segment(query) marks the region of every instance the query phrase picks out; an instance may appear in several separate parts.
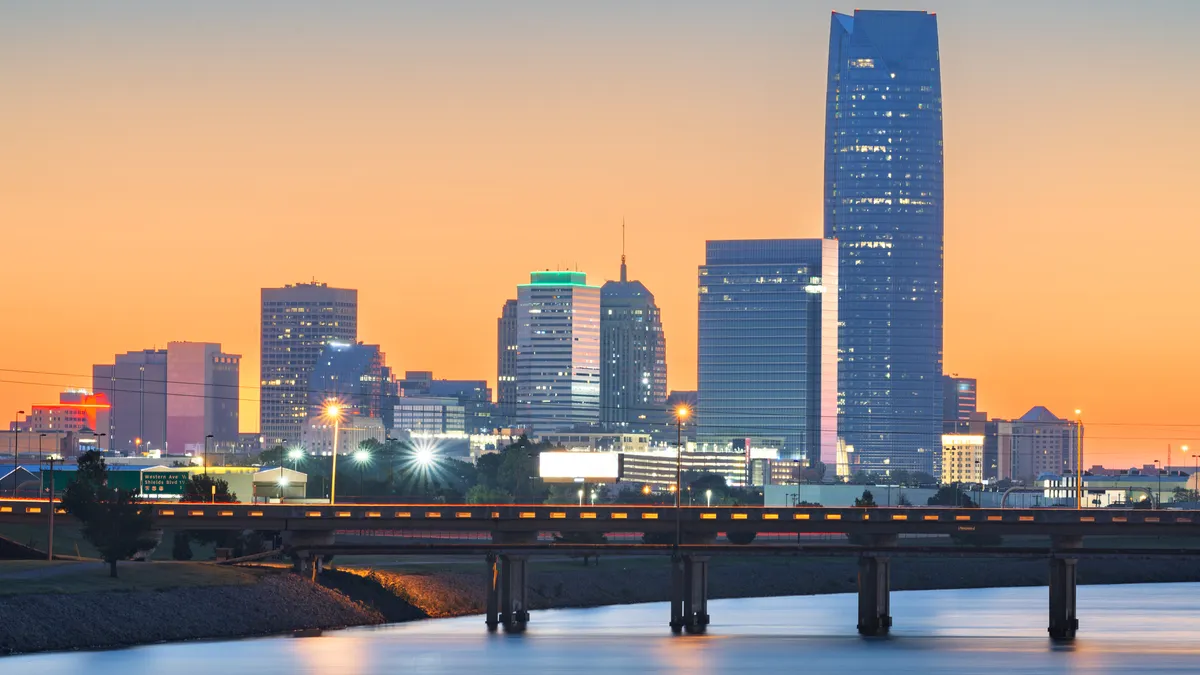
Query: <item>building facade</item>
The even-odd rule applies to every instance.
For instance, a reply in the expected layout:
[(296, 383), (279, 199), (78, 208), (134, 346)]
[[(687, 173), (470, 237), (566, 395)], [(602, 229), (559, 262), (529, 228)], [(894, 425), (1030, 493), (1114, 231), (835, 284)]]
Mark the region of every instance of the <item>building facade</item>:
[(505, 302), (498, 322), (497, 339), (497, 404), (502, 423), (496, 426), (510, 426), (515, 419), (517, 403), (517, 387), (516, 382), (518, 345), (517, 341), (518, 331), (518, 300), (510, 299)]
[(699, 337), (697, 405), (698, 441), (702, 444), (725, 444), (752, 436), (784, 438), (781, 458), (824, 462), (831, 472), (836, 463), (838, 434), (837, 401), (838, 252), (836, 240), (780, 240), (707, 241), (706, 264), (699, 268)]
[(167, 449), (174, 454), (201, 454), (205, 449), (207, 435), (213, 435), (208, 443), (210, 451), (223, 454), (236, 452), (239, 432), (240, 372), (240, 355), (224, 353), (220, 344), (197, 342), (169, 342), (167, 346)]
[(1028, 485), (1033, 485), (1043, 473), (1060, 476), (1068, 472), (1074, 473), (1077, 459), (1077, 450), (1082, 437), (1082, 426), (1076, 422), (1060, 418), (1044, 407), (1037, 405), (1019, 419), (1006, 422), (998, 421), (996, 426), (999, 461), (998, 478), (1005, 478)]
[(107, 395), (78, 389), (73, 389), (59, 393), (59, 403), (33, 404), (28, 415), (20, 426), (22, 432), (29, 433), (35, 438), (40, 434), (74, 433), (79, 435), (81, 439), (90, 437), (93, 448), (105, 451), (109, 448), (109, 419), (111, 407)]
[(951, 484), (962, 483), (981, 484), (984, 478), (984, 436), (971, 434), (944, 434), (942, 438), (941, 451), (934, 474), (942, 484)]
[(456, 397), (412, 397), (406, 396), (396, 399), (393, 415), (394, 423), (393, 429), (398, 431), (440, 434), (449, 433), (466, 434), (466, 410)]
[(348, 414), (382, 420), (385, 428), (392, 428), (392, 415), (397, 395), (397, 387), (390, 367), (386, 366), (386, 356), (378, 345), (337, 341), (329, 341), (324, 347), (313, 369), (308, 388), (308, 407), (310, 416), (321, 415), (329, 401), (336, 401), (345, 408)]
[(167, 446), (167, 350), (150, 349), (115, 355), (113, 364), (93, 365), (93, 391), (106, 396), (111, 405), (107, 429), (108, 437), (110, 450), (124, 454), (144, 452), (148, 450), (171, 450)]
[(667, 390), (666, 347), (660, 312), (653, 295), (640, 281), (628, 281), (626, 264), (623, 256), (619, 281), (608, 281), (601, 287), (601, 335), (600, 420), (606, 429), (648, 432), (661, 428), (666, 423), (665, 406)]
[(517, 425), (540, 433), (572, 428), (576, 425), (598, 423), (600, 419), (600, 288), (587, 285), (585, 273), (568, 271), (532, 272), (530, 283), (518, 286)]
[(321, 353), (330, 341), (357, 343), (357, 290), (330, 288), (326, 284), (314, 282), (290, 285), (280, 288), (264, 288), (261, 292), (261, 379), (260, 431), (266, 447), (297, 442), (310, 414), (309, 401), (309, 381)]
[(924, 12), (856, 10), (853, 15), (832, 14), (828, 72), (825, 156), (825, 236), (840, 241), (839, 333), (840, 431), (863, 470), (885, 473), (892, 469), (930, 471), (940, 447), (942, 419), (943, 293), (943, 147), (940, 63), (936, 15)]
[(355, 416), (347, 416), (337, 425), (326, 415), (310, 417), (302, 427), (298, 441), (309, 454), (321, 456), (329, 456), (333, 454), (335, 428), (337, 432), (337, 451), (339, 456), (351, 454), (357, 450), (364, 441), (373, 440), (383, 443), (388, 435), (380, 419)]

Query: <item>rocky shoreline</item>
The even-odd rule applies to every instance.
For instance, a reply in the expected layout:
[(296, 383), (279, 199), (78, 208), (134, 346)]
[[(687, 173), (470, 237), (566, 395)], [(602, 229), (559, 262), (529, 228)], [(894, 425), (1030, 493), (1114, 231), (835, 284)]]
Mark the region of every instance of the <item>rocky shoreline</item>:
[[(185, 587), (161, 590), (84, 592), (67, 595), (46, 593), (0, 596), (0, 654), (107, 648), (198, 639), (227, 639), (483, 613), (488, 572), (482, 564), (476, 567), (455, 566), (437, 570), (411, 571), (354, 569), (326, 571), (318, 585), (279, 569), (265, 570), (254, 583), (234, 586)], [(530, 571), (529, 601), (533, 610), (665, 601), (669, 570), (663, 559), (609, 557), (590, 567), (565, 563), (532, 563)], [(709, 581), (711, 599), (855, 592), (857, 584), (854, 558), (717, 558), (711, 562)], [(895, 560), (892, 569), (892, 590), (919, 590), (1046, 585), (1047, 567), (1045, 560), (917, 558)], [(1103, 584), (1200, 581), (1200, 569), (1171, 560), (1154, 558), (1085, 560), (1079, 570), (1080, 584)]]

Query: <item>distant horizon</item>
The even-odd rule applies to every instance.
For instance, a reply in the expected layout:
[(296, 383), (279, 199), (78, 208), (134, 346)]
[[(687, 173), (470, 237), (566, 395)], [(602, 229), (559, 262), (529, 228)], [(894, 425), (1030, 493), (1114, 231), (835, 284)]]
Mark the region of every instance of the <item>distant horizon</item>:
[[(695, 3), (575, 5), (529, 0), (504, 5), (457, 0), (428, 6), (364, 2), (345, 12), (316, 2), (248, 6), (231, 2), (63, 6), (41, 3), (0, 8), (0, 83), (12, 98), (0, 136), (0, 208), (7, 254), (0, 270), (8, 327), (0, 335), (0, 420), (90, 381), (91, 364), (175, 340), (216, 343), (241, 356), (241, 397), (257, 400), (259, 290), (311, 277), (359, 292), (359, 340), (381, 347), (395, 372), (423, 370), (445, 379), (486, 379), (495, 392), (495, 330), (501, 307), (533, 270), (569, 264), (596, 280), (618, 279), (624, 218), (630, 279), (644, 282), (663, 310), (670, 391), (696, 389), (696, 272), (707, 239), (820, 237), (822, 226), (822, 145), (829, 11), (853, 12), (846, 3)], [(1200, 143), (1189, 131), (1200, 94), (1179, 84), (1196, 78), (1200, 48), (1190, 37), (1200, 6), (1189, 3), (941, 2), (888, 4), (937, 12), (940, 27), (946, 139), (945, 372), (978, 379), (979, 410), (1010, 420), (1041, 404), (1060, 417), (1080, 407), (1087, 430), (1085, 466), (1137, 467), (1165, 459), (1168, 442), (1178, 467), (1183, 443), (1200, 449), (1200, 419), (1190, 391), (1200, 372), (1192, 343), (1200, 328), (1190, 258), (1200, 239), (1187, 198), (1200, 172), (1192, 163)], [(241, 404), (242, 431), (258, 427), (257, 402)]]

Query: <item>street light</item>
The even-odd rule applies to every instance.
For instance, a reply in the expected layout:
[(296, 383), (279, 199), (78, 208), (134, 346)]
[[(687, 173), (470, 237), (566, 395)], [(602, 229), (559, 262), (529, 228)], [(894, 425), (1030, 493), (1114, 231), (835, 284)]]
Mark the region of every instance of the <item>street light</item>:
[(579, 504), (580, 508), (583, 505), (584, 489), (580, 488), (578, 491)]
[[(38, 443), (39, 451), (39, 470), (43, 460), (44, 453), (43, 446), (43, 440), (47, 434), (43, 433), (39, 433)], [(44, 482), (44, 478), (40, 481), (41, 485), (41, 489), (44, 490), (45, 488)]]
[(304, 454), (304, 450), (301, 448), (294, 448), (288, 451), (288, 458), (292, 459), (294, 464), (294, 470), (298, 470), (298, 465), (299, 461), (303, 458)]
[(707, 506), (711, 508), (712, 489), (706, 489), (706, 498)]
[[(1200, 453), (1198, 453), (1192, 457), (1194, 457), (1195, 465), (1194, 471), (1188, 483), (1190, 484), (1195, 481), (1200, 481), (1200, 478), (1197, 478), (1197, 474), (1200, 473)], [(1197, 487), (1192, 489), (1192, 501), (1196, 500), (1197, 491), (1200, 491), (1200, 483)], [(1183, 453), (1188, 454), (1189, 452), (1189, 446), (1185, 444), (1182, 448)]]
[(338, 452), (338, 443), (340, 432), (340, 423), (343, 411), (343, 408), (337, 400), (332, 398), (326, 400), (324, 412), (325, 417), (332, 419), (334, 423), (332, 463), (330, 489), (330, 498), (329, 502), (331, 506), (335, 504), (336, 480), (336, 472)]
[(1156, 499), (1153, 505), (1157, 510), (1161, 501), (1161, 485), (1162, 471), (1160, 463), (1160, 460), (1156, 459), (1154, 463), (1156, 467), (1157, 481)]
[(590, 494), (590, 501), (592, 506), (594, 506), (596, 501), (597, 495), (596, 491), (592, 490)]
[(207, 460), (210, 439), (214, 438), (214, 434), (209, 434), (205, 436), (204, 453), (203, 461), (204, 469), (204, 475), (207, 476), (208, 474), (208, 458)]
[(13, 454), (14, 464), (13, 468), (14, 472), (13, 477), (12, 496), (16, 497), (17, 494), (16, 489), (17, 481), (16, 471), (19, 461), (18, 457), (20, 425), (20, 416), (25, 414), (25, 411), (19, 410), (14, 417), (14, 439)]
[(682, 487), (682, 453), (683, 449), (682, 438), (682, 426), (684, 422), (690, 415), (690, 409), (686, 406), (682, 405), (677, 407), (675, 413), (677, 425), (677, 476), (675, 494), (676, 518), (676, 531), (675, 544), (676, 550), (681, 544), (681, 509)]
[(1076, 483), (1076, 510), (1082, 509), (1083, 495), (1083, 454), (1082, 443), (1083, 437), (1082, 412), (1079, 408), (1075, 410), (1076, 422), (1076, 469), (1075, 473)]
[(359, 449), (354, 453), (353, 457), (359, 469), (360, 475), (360, 486), (359, 495), (362, 496), (364, 492), (364, 467), (370, 460), (371, 455), (366, 449)]
[(62, 457), (56, 454), (52, 454), (48, 457), (50, 474), (50, 486), (48, 500), (49, 523), (48, 528), (48, 540), (47, 553), (49, 562), (53, 560), (54, 538), (54, 519), (55, 515), (54, 494), (54, 461), (62, 461)]
[(284, 489), (289, 483), (287, 476), (282, 474), (283, 468), (281, 465), (281, 474), (277, 482), (279, 489), (279, 499), (282, 504), (283, 499)]

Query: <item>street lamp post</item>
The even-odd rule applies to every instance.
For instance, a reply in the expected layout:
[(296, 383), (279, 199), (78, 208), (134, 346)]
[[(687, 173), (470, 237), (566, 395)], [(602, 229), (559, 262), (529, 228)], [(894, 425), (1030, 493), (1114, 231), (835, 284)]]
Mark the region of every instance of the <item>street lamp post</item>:
[(682, 453), (683, 449), (682, 438), (682, 426), (685, 420), (690, 414), (690, 410), (685, 406), (679, 406), (676, 410), (677, 432), (677, 475), (675, 495), (676, 517), (676, 529), (675, 546), (677, 550), (681, 543), (681, 508), (682, 486)]
[(205, 436), (204, 453), (203, 459), (204, 469), (204, 474), (207, 478), (208, 472), (208, 452), (210, 439), (214, 438), (214, 434), (209, 434)]
[[(1190, 484), (1194, 481), (1200, 481), (1200, 478), (1197, 478), (1197, 473), (1200, 472), (1200, 453), (1197, 453), (1194, 457), (1195, 465), (1193, 474), (1188, 483)], [(1200, 491), (1200, 485), (1196, 485), (1198, 486), (1192, 490), (1192, 500), (1196, 501), (1197, 492)], [(1182, 453), (1189, 454), (1189, 445), (1182, 445)]]
[(359, 495), (360, 497), (364, 495), (364, 467), (370, 458), (370, 453), (363, 449), (359, 449), (354, 454), (354, 459), (359, 469), (360, 475), (360, 486)]
[[(38, 443), (39, 451), (39, 462), (38, 460), (39, 469), (43, 461), (44, 454), (43, 445), (43, 440), (47, 434), (43, 433), (39, 433)], [(44, 491), (45, 487), (44, 478), (40, 482), (40, 489)]]
[(585, 492), (583, 488), (580, 488), (578, 491), (579, 506), (582, 507), (583, 503), (584, 493)]
[(14, 461), (13, 466), (13, 479), (11, 492), (13, 497), (17, 496), (16, 487), (16, 471), (19, 461), (18, 457), (19, 445), (20, 421), (20, 416), (26, 413), (20, 409), (14, 417), (14, 434), (13, 457)]
[(49, 463), (50, 481), (50, 486), (48, 500), (48, 518), (49, 522), (48, 527), (48, 540), (47, 553), (49, 562), (54, 559), (54, 526), (55, 516), (54, 493), (55, 489), (54, 484), (54, 462), (62, 458), (55, 454), (51, 454), (48, 458)]
[(1075, 473), (1076, 483), (1076, 509), (1080, 511), (1083, 507), (1083, 447), (1082, 449), (1083, 437), (1082, 412), (1079, 408), (1075, 410), (1076, 420), (1076, 469)]
[(712, 490), (710, 489), (706, 489), (706, 503), (708, 507), (711, 507)]
[(336, 481), (336, 472), (338, 452), (338, 444), (340, 432), (340, 423), (342, 411), (340, 405), (333, 399), (326, 401), (325, 416), (332, 419), (334, 423), (332, 462), (330, 484), (330, 506), (335, 505)]
[(1157, 483), (1156, 498), (1153, 505), (1155, 509), (1158, 509), (1161, 502), (1161, 486), (1162, 470), (1160, 460), (1156, 459), (1154, 462), (1156, 467)]

